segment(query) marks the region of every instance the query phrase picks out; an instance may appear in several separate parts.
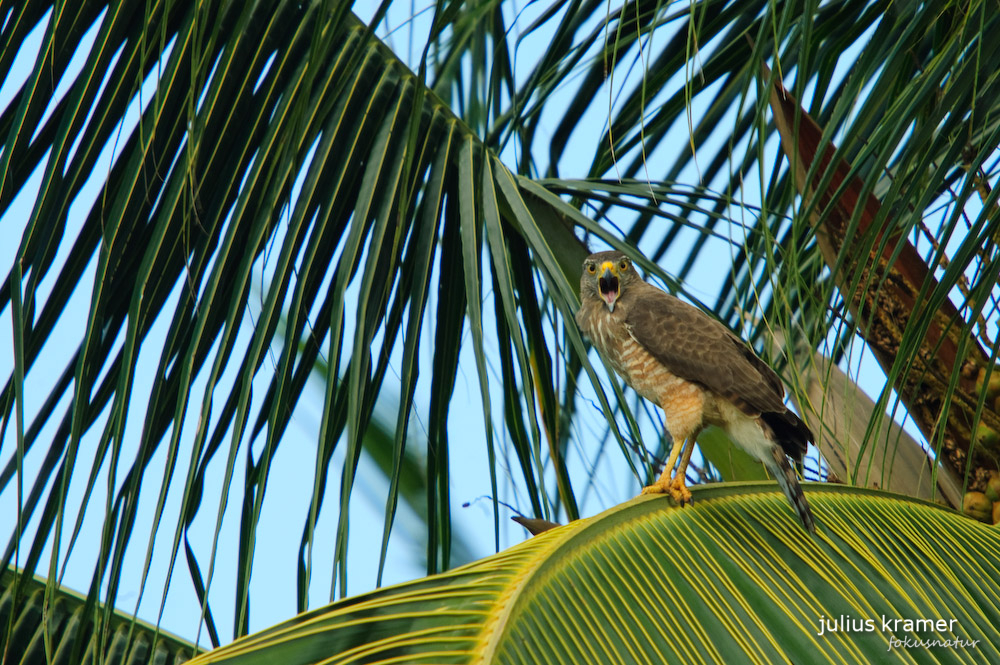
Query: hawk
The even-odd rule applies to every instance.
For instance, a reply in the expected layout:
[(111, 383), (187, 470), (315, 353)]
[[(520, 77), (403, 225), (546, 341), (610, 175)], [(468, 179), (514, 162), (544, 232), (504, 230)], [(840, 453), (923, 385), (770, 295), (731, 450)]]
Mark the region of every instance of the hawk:
[[(784, 406), (784, 389), (777, 374), (721, 322), (641, 279), (627, 256), (616, 250), (591, 254), (583, 263), (577, 324), (601, 355), (638, 394), (661, 407), (673, 443), (663, 473), (655, 483), (643, 489), (643, 493), (668, 493), (682, 505), (691, 501), (691, 494), (685, 484), (685, 473), (698, 435), (705, 426), (714, 425), (723, 429), (738, 446), (763, 463), (777, 481), (808, 531), (816, 532), (811, 511), (787, 457), (800, 463), (808, 443), (814, 440), (813, 434), (797, 415)], [(680, 458), (676, 474), (671, 472)]]

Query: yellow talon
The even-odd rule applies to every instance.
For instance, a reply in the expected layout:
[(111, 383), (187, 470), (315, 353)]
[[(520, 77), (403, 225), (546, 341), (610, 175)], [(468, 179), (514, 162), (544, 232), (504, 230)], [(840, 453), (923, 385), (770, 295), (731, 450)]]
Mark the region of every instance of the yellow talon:
[(683, 505), (692, 503), (692, 494), (686, 486), (683, 475), (677, 475), (671, 482), (668, 488), (669, 493), (673, 499), (683, 506)]
[(680, 505), (688, 504), (692, 502), (692, 495), (690, 490), (686, 487), (683, 476), (679, 476), (666, 481), (662, 478), (655, 483), (651, 485), (644, 487), (641, 493), (642, 495), (655, 494), (668, 494)]
[(644, 487), (641, 492), (642, 495), (653, 494), (659, 494), (670, 493), (669, 486), (662, 484), (658, 482), (648, 486)]

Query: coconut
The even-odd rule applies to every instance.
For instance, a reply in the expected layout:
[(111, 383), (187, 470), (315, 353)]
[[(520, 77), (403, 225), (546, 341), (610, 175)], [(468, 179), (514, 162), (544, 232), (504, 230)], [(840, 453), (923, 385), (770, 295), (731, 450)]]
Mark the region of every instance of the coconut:
[(983, 492), (973, 491), (968, 491), (963, 498), (963, 512), (973, 518), (985, 522), (992, 522), (993, 512), (993, 502), (989, 500)]

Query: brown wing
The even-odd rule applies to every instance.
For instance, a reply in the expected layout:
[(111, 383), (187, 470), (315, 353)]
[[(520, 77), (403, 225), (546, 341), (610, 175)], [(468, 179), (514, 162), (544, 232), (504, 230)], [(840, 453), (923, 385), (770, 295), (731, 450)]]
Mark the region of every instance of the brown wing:
[(635, 291), (624, 319), (631, 335), (673, 374), (704, 387), (731, 402), (746, 413), (753, 415), (771, 412), (783, 413), (787, 411), (783, 401), (784, 392), (780, 379), (744, 342), (734, 335), (721, 323), (694, 307), (642, 281), (631, 286)]

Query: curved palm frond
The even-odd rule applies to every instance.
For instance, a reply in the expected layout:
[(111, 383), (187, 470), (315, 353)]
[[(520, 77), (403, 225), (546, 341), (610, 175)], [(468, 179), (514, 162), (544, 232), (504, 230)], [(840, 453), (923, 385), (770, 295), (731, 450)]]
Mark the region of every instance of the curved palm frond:
[[(810, 484), (809, 495), (821, 528), (814, 538), (796, 525), (782, 497), (770, 485), (744, 484), (724, 487), (696, 486), (694, 507), (664, 509), (667, 499), (641, 497), (596, 516), (550, 530), (487, 559), (439, 575), (355, 597), (304, 615), (194, 659), (196, 663), (287, 663), (291, 665), (321, 662), (592, 663), (767, 663), (790, 662), (831, 663), (883, 662), (892, 648), (917, 662), (989, 662), (999, 656), (1000, 532), (943, 508), (889, 494)], [(917, 640), (939, 646), (911, 646)]]
[[(91, 612), (85, 598), (66, 589), (59, 589), (52, 604), (47, 603), (47, 581), (41, 578), (28, 579), (12, 570), (5, 570), (0, 577), (0, 625), (13, 624), (15, 628), (0, 639), (0, 653), (6, 663), (49, 663), (58, 664), (88, 662), (100, 662), (108, 665), (156, 663), (163, 665), (173, 665), (189, 661), (198, 650), (195, 645), (117, 612), (108, 628), (108, 636), (101, 636), (93, 630), (95, 624), (89, 618)], [(24, 594), (24, 600), (15, 600), (16, 594)], [(103, 643), (103, 652), (98, 650)]]

